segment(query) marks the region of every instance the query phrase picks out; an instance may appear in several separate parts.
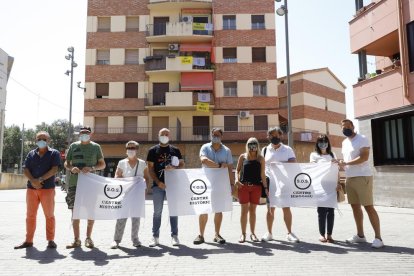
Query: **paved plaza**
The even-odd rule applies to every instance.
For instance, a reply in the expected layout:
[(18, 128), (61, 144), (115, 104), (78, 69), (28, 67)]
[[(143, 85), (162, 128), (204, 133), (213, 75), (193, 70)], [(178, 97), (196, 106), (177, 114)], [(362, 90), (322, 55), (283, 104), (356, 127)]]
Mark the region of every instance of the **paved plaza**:
[[(148, 247), (151, 236), (152, 218), (152, 200), (146, 200), (146, 219), (141, 220), (140, 237), (144, 247), (134, 248), (130, 240), (130, 221), (128, 221), (122, 245), (119, 249), (109, 249), (115, 226), (115, 221), (96, 221), (93, 236), (96, 248), (90, 249), (84, 247), (73, 250), (66, 249), (65, 245), (73, 240), (69, 211), (64, 200), (65, 193), (56, 188), (56, 242), (58, 246), (56, 250), (46, 248), (44, 218), (39, 207), (38, 223), (33, 248), (18, 250), (13, 250), (14, 246), (24, 241), (25, 233), (25, 190), (10, 190), (0, 191), (0, 275), (185, 275), (414, 275), (414, 210), (389, 207), (378, 207), (383, 237), (386, 247), (378, 250), (370, 248), (370, 243), (354, 245), (347, 244), (343, 241), (355, 233), (355, 229), (351, 209), (347, 204), (340, 204), (339, 211), (335, 213), (335, 224), (333, 237), (338, 241), (334, 244), (323, 244), (318, 241), (317, 213), (315, 208), (292, 208), (293, 216), (293, 231), (302, 241), (296, 245), (285, 241), (286, 232), (281, 214), (281, 210), (277, 210), (274, 228), (274, 241), (269, 243), (251, 243), (239, 244), (240, 228), (239, 220), (240, 210), (238, 203), (234, 203), (233, 212), (224, 214), (222, 229), (222, 235), (228, 242), (224, 245), (219, 245), (212, 242), (214, 225), (210, 216), (205, 237), (207, 243), (197, 246), (192, 243), (198, 232), (198, 219), (194, 217), (179, 217), (179, 236), (182, 246), (172, 247), (169, 232), (168, 208), (165, 204), (160, 237), (161, 246), (153, 248)], [(265, 232), (265, 206), (259, 206), (257, 214), (257, 235), (259, 239)], [(365, 222), (366, 236), (370, 242), (373, 238), (373, 232), (366, 217)], [(82, 244), (85, 238), (85, 221), (81, 221)]]

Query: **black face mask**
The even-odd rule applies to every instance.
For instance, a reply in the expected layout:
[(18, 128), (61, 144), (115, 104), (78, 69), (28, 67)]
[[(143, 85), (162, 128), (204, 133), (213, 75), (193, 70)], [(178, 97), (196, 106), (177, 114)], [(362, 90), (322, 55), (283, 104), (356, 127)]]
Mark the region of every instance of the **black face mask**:
[(271, 139), (270, 137), (270, 142), (275, 145), (279, 144), (281, 141), (282, 140), (278, 137), (272, 137)]
[(354, 132), (353, 131), (353, 130), (348, 128), (344, 128), (343, 131), (342, 131), (345, 136), (348, 137), (352, 136)]

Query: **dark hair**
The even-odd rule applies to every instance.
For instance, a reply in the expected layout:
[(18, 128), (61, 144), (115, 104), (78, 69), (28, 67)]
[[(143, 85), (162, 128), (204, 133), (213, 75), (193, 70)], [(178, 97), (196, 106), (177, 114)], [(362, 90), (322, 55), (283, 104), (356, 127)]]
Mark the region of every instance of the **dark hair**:
[(83, 131), (87, 131), (91, 132), (91, 128), (88, 126), (83, 126), (80, 128), (80, 132)]
[(213, 129), (212, 127), (211, 133), (212, 135), (215, 131), (219, 131), (222, 136), (223, 134), (223, 130), (222, 129), (218, 127), (214, 127)]
[(349, 119), (343, 119), (342, 121), (341, 119), (341, 124), (348, 122), (352, 125), (353, 128), (354, 126), (353, 122)]
[(318, 148), (318, 143), (321, 142), (326, 142), (328, 143), (328, 147), (327, 147), (326, 151), (333, 159), (334, 157), (333, 153), (331, 149), (331, 144), (329, 139), (327, 135), (323, 134), (321, 134), (317, 137), (315, 145), (315, 151), (320, 155), (322, 155), (322, 153), (319, 147)]

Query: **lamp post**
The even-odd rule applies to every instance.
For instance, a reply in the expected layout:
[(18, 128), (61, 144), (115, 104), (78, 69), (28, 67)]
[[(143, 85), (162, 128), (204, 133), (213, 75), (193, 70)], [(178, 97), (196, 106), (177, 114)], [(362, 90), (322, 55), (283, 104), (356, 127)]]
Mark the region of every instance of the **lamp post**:
[[(288, 135), (288, 145), (293, 148), (293, 140), (292, 123), (292, 119), (291, 96), (291, 92), (290, 69), (289, 46), (289, 42), (288, 19), (288, 11), (287, 0), (284, 0), (284, 4), (279, 7), (276, 11), (276, 14), (280, 16), (285, 16), (285, 32), (286, 54), (286, 73), (287, 95), (287, 102), (288, 124), (288, 129), (287, 127)], [(281, 2), (281, 0), (274, 0), (277, 2)]]
[(70, 97), (69, 116), (68, 136), (67, 140), (68, 146), (70, 145), (72, 136), (72, 128), (71, 130), (72, 122), (72, 102), (73, 82), (73, 69), (78, 66), (76, 62), (74, 62), (74, 47), (72, 46), (70, 47), (68, 47), (67, 52), (68, 50), (69, 54), (65, 56), (66, 59), (71, 61), (70, 70), (68, 70), (64, 73), (69, 76), (70, 74)]
[(23, 161), (24, 145), (24, 141), (25, 137), (24, 132), (25, 131), (24, 128), (24, 123), (22, 128), (21, 135), (21, 146), (20, 159), (19, 170), (19, 174), (22, 174), (23, 173), (22, 164), (23, 166)]

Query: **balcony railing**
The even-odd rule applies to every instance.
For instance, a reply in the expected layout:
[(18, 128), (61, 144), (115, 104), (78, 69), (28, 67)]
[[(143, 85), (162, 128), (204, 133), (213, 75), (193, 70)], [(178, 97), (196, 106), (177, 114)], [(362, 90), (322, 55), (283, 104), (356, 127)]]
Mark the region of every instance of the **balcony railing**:
[[(170, 55), (166, 57), (164, 56), (149, 56), (144, 59), (145, 65), (145, 71), (158, 71), (162, 70), (180, 72), (196, 70), (212, 70), (212, 65), (209, 57), (202, 57), (182, 56)], [(188, 61), (183, 61), (184, 57)]]
[[(184, 107), (193, 106), (197, 104), (198, 100), (198, 92), (189, 92), (175, 92), (155, 93), (157, 94), (149, 93), (145, 93), (145, 106), (153, 106), (180, 107)], [(212, 105), (214, 104), (214, 97), (212, 93), (210, 95), (210, 100), (209, 104)]]
[[(191, 36), (196, 35), (213, 36), (213, 30), (207, 27), (209, 29), (200, 29), (200, 25), (196, 23), (190, 22), (169, 22), (165, 23), (148, 24), (146, 27), (146, 33), (147, 37), (160, 36)], [(201, 26), (212, 26), (210, 23), (210, 25), (201, 23)]]

